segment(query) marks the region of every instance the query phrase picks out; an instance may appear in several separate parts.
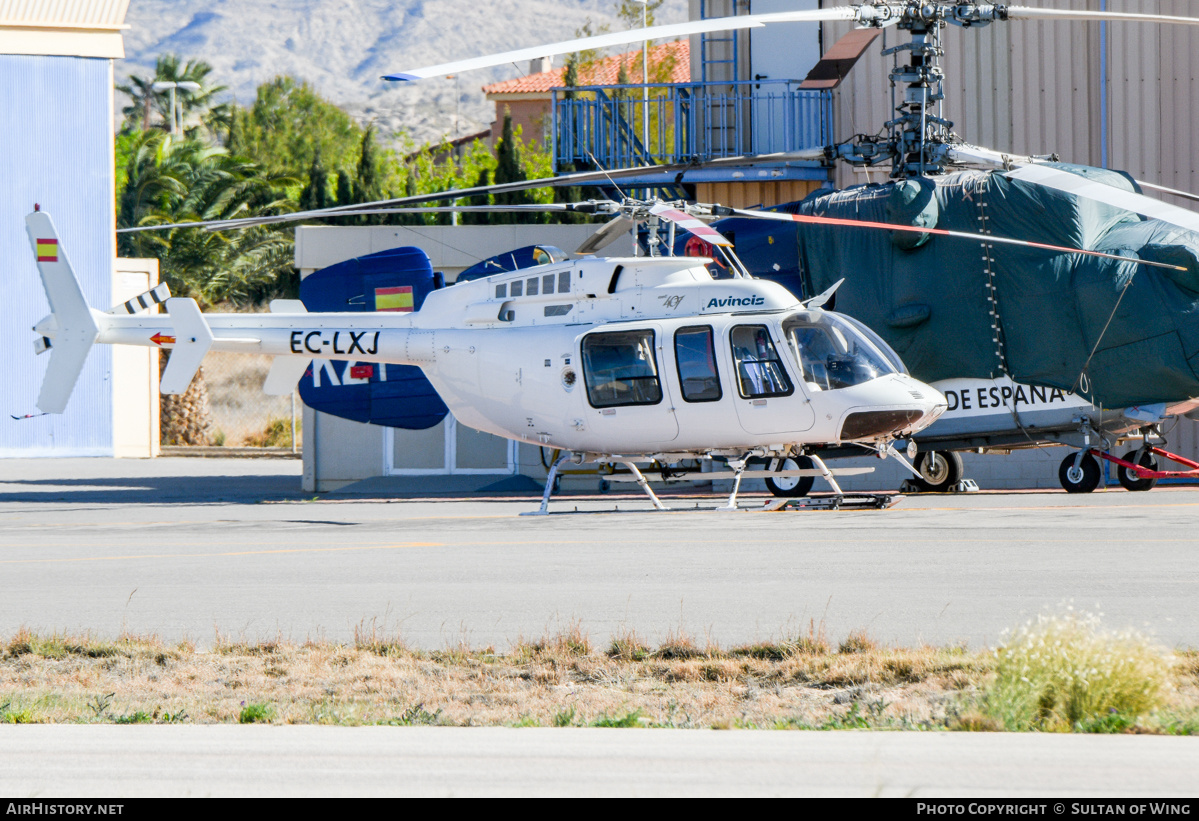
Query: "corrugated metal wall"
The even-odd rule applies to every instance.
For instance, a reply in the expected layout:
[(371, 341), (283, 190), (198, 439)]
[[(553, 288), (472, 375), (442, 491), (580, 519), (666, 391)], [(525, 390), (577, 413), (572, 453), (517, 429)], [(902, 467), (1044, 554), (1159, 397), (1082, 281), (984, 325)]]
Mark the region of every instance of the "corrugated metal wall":
[(0, 457), (38, 455), (112, 455), (112, 394), (110, 384), (111, 357), (108, 345), (93, 348), (65, 414), (16, 421), (9, 416), (33, 413), (49, 354), (33, 356), (31, 326), (50, 312), (26, 235), (24, 218), (37, 202), (53, 217), (63, 245), (79, 277), (88, 302), (103, 311), (110, 307), (114, 241), (112, 62), (106, 59), (0, 55), (0, 243), (3, 284), (0, 318)]
[(0, 0), (0, 21), (8, 23), (78, 24), (119, 25), (123, 23), (130, 0)]
[[(1012, 22), (971, 29), (948, 26), (944, 31), (946, 83), (945, 115), (961, 138), (996, 150), (1038, 154), (1057, 153), (1066, 161), (1102, 166), (1104, 132), (1101, 121), (1104, 75), (1101, 69), (1101, 30), (1106, 30), (1107, 78), (1107, 154), (1109, 167), (1125, 170), (1145, 181), (1199, 193), (1195, 157), (1199, 142), (1199, 107), (1193, 104), (1199, 89), (1199, 27), (1132, 23)], [(864, 56), (836, 95), (836, 133), (842, 141), (857, 133), (876, 133), (893, 114), (887, 75), (891, 62), (876, 45)], [(1187, 16), (1199, 15), (1199, 3), (1182, 0), (1108, 0), (1107, 10)], [(1055, 8), (1100, 10), (1101, 0), (1055, 0), (1051, 3), (1027, 3)], [(848, 23), (825, 26), (826, 48), (849, 29)], [(844, 167), (838, 170), (839, 187), (864, 180)], [(902, 33), (887, 29), (887, 46), (895, 45)], [(1186, 200), (1170, 199), (1186, 208)]]

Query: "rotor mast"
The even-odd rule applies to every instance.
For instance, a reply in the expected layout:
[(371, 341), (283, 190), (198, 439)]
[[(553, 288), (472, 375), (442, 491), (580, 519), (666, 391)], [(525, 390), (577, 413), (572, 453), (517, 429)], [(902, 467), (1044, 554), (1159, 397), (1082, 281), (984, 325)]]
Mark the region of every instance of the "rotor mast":
[(945, 4), (920, 0), (905, 0), (901, 2), (872, 2), (856, 7), (856, 22), (863, 27), (893, 27), (910, 33), (909, 41), (884, 50), (883, 55), (909, 54), (907, 64), (896, 63), (889, 74), (896, 117), (885, 124), (886, 136), (881, 138), (861, 138), (855, 142), (834, 147), (834, 154), (852, 165), (873, 166), (891, 160), (893, 179), (942, 173), (949, 161), (948, 148), (954, 142), (953, 123), (939, 115), (944, 97), (944, 73), (939, 62), (944, 53), (941, 41), (942, 31), (948, 23), (965, 27), (986, 25), (993, 20), (1007, 20), (1007, 7), (1001, 4), (956, 3)]

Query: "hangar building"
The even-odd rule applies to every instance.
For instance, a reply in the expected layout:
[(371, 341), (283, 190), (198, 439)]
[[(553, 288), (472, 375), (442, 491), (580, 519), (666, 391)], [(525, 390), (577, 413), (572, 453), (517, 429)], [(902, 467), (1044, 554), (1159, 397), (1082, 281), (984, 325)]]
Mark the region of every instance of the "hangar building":
[[(157, 418), (148, 388), (153, 366), (146, 354), (127, 357), (101, 345), (93, 349), (65, 413), (15, 420), (10, 417), (36, 413), (36, 402), (48, 356), (33, 356), (31, 327), (49, 311), (26, 235), (24, 217), (37, 204), (51, 214), (90, 304), (106, 308), (143, 290), (157, 269), (153, 265), (115, 266), (113, 60), (124, 56), (122, 32), (129, 0), (82, 0), (70, 3), (0, 1), (0, 220), (0, 246), (5, 254), (4, 298), (0, 303), (0, 382), (6, 402), (0, 410), (0, 457), (151, 455), (157, 448)], [(121, 273), (117, 267), (141, 269)]]

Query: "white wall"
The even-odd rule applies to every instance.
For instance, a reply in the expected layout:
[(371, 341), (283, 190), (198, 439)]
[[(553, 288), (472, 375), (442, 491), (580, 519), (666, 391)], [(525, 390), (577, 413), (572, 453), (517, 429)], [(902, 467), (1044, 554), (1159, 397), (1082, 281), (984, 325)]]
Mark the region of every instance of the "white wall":
[[(530, 244), (549, 244), (571, 252), (598, 228), (597, 224), (583, 225), (396, 226), (350, 227), (324, 226), (301, 226), (296, 230), (295, 259), (302, 276), (339, 262), (396, 247), (418, 246), (429, 255), (434, 271), (443, 271), (450, 282), (460, 271), (490, 256)], [(444, 437), (432, 431), (387, 430), (383, 427), (354, 422), (304, 408), (303, 488), (307, 491), (332, 490), (359, 481), (385, 475), (390, 467), (402, 471), (416, 465), (442, 465), (429, 473), (444, 474)], [(535, 449), (519, 448), (515, 473), (545, 476)], [(628, 253), (632, 240), (615, 242), (609, 249), (617, 253)], [(493, 469), (507, 472), (509, 468), (507, 459), (498, 459)], [(506, 452), (504, 448), (487, 447), (487, 451)]]
[[(113, 433), (113, 456), (130, 458), (152, 458), (160, 453), (159, 349), (150, 347), (113, 346), (112, 357)], [(113, 301), (119, 304), (143, 293), (157, 285), (159, 278), (159, 261), (154, 259), (117, 258), (113, 274)], [(154, 305), (148, 313), (159, 313), (159, 306)]]

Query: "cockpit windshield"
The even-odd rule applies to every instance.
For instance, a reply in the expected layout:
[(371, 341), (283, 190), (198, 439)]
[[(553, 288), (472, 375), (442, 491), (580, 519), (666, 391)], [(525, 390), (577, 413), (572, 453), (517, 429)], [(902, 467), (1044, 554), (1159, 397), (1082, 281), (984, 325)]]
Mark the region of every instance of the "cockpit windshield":
[(827, 312), (804, 311), (789, 318), (783, 322), (786, 339), (800, 367), (805, 384), (809, 390), (831, 390), (857, 385), (882, 376), (901, 371), (893, 362), (900, 360), (875, 334), (867, 335), (858, 325), (841, 316)]

